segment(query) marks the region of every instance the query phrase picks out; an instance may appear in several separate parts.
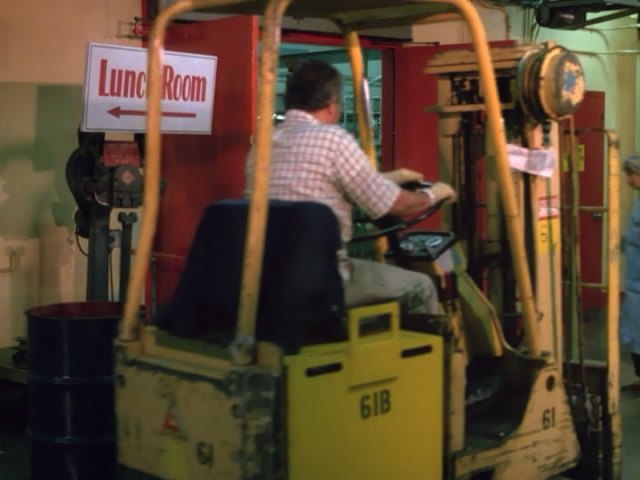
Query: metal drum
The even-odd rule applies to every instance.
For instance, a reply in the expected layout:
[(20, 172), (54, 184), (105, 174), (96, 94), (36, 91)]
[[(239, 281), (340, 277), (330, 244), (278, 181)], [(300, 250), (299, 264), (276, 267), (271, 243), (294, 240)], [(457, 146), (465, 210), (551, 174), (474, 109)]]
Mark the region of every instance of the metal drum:
[(58, 478), (71, 479), (113, 480), (115, 474), (116, 462), (116, 426), (114, 406), (114, 353), (113, 344), (122, 310), (122, 304), (113, 302), (79, 302), (36, 307), (26, 311), (28, 327), (29, 434), (31, 438), (31, 476), (33, 480)]

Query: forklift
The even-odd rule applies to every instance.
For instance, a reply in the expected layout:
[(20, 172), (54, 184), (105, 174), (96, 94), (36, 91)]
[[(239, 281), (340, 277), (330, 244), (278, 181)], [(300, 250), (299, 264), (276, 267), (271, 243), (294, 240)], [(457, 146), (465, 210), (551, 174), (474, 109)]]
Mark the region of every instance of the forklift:
[[(159, 13), (153, 27), (149, 48), (144, 214), (116, 350), (116, 402), (119, 465), (165, 479), (403, 479), (422, 480), (548, 479), (560, 476), (583, 479), (619, 479), (621, 432), (618, 399), (618, 308), (617, 139), (609, 134), (609, 283), (606, 362), (585, 364), (566, 357), (563, 348), (563, 310), (558, 160), (558, 122), (574, 114), (584, 92), (584, 75), (576, 57), (561, 47), (549, 44), (490, 51), (478, 13), (468, 0), (407, 1), (399, 0), (344, 0), (340, 2), (307, 0), (178, 0)], [(462, 197), (457, 207), (441, 212), (445, 231), (403, 230), (434, 213), (433, 209), (379, 230), (378, 258), (429, 274), (438, 288), (442, 314), (419, 318), (403, 317), (396, 302), (346, 308), (334, 256), (341, 242), (333, 212), (316, 203), (271, 201), (267, 198), (277, 59), (283, 15), (328, 18), (341, 28), (352, 66), (360, 140), (375, 165), (375, 158), (358, 30), (405, 24), (457, 11), (470, 27), (474, 50), (442, 54), (427, 65), (427, 72), (438, 75), (439, 103), (430, 108), (439, 114), (441, 179), (454, 184)], [(250, 200), (220, 200), (205, 210), (172, 302), (167, 311), (175, 328), (167, 330), (140, 321), (138, 300), (143, 294), (159, 206), (161, 59), (166, 27), (174, 17), (197, 8), (220, 14), (263, 15), (255, 159)], [(467, 145), (474, 120), (486, 139), (485, 169), (484, 200), (478, 203), (477, 183), (466, 153), (454, 145)]]

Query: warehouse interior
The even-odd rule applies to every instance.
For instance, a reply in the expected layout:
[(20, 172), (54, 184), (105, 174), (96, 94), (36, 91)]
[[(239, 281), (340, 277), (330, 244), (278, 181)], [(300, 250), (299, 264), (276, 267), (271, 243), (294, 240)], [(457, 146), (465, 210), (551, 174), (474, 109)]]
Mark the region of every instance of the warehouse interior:
[[(359, 33), (362, 73), (353, 70), (338, 22), (299, 13), (309, 2), (292, 0), (293, 13), (284, 17), (274, 79), (271, 125), (285, 122), (284, 94), (290, 73), (304, 60), (317, 59), (333, 65), (343, 77), (340, 125), (368, 147), (373, 164), (382, 172), (402, 168), (418, 171), (428, 180), (450, 179), (458, 192), (458, 204), (417, 219), (400, 240), (411, 244), (411, 232), (439, 230), (456, 265), (451, 304), (443, 307), (447, 317), (418, 326), (394, 319), (393, 308), (364, 314), (387, 318), (383, 326), (405, 351), (425, 342), (443, 359), (414, 356), (415, 368), (384, 360), (389, 341), (374, 325), (370, 350), (359, 356), (354, 340), (344, 343), (344, 361), (333, 344), (304, 346), (292, 355), (281, 344), (263, 365), (260, 348), (252, 365), (240, 365), (233, 356), (156, 330), (152, 325), (177, 296), (201, 218), (211, 203), (245, 195), (247, 153), (260, 142), (261, 95), (270, 79), (259, 67), (270, 22), (260, 15), (238, 15), (268, 2), (242, 1), (181, 13), (169, 23), (164, 41), (165, 51), (215, 59), (213, 108), (203, 131), (163, 130), (158, 216), (139, 299), (140, 336), (132, 341), (121, 331), (141, 250), (150, 165), (147, 127), (87, 128), (92, 48), (147, 49), (154, 20), (173, 3), (169, 0), (57, 0), (30, 5), (13, 2), (0, 13), (0, 105), (0, 376), (0, 477), (8, 479), (46, 478), (48, 462), (77, 457), (114, 464), (101, 474), (120, 479), (388, 478), (477, 480), (514, 478), (639, 479), (640, 394), (619, 388), (637, 380), (628, 347), (618, 341), (618, 313), (629, 268), (619, 247), (637, 198), (622, 172), (622, 160), (640, 149), (638, 94), (640, 38), (640, 2), (587, 0), (578, 2), (465, 1), (479, 16), (493, 60), (506, 144), (553, 152), (548, 172), (515, 169), (509, 177), (519, 208), (523, 253), (518, 261), (498, 160), (501, 150), (494, 143), (489, 101), (472, 27), (449, 10), (402, 23), (375, 9), (376, 1), (330, 2), (316, 11), (352, 9), (361, 23), (378, 19)], [(75, 453), (75, 439), (41, 436), (37, 429), (72, 421), (71, 406), (56, 410), (55, 388), (30, 368), (89, 364), (93, 334), (116, 341), (116, 373), (92, 382), (118, 395), (105, 408), (113, 410), (115, 438), (90, 454)], [(541, 68), (538, 59), (559, 44), (562, 63), (580, 66), (581, 100), (556, 116), (527, 110), (520, 90), (524, 68)], [(35, 331), (41, 316), (70, 326), (65, 304), (83, 316), (92, 301), (106, 304), (95, 316), (112, 318), (103, 332), (81, 330), (82, 353), (68, 360), (67, 329)], [(344, 393), (337, 382), (298, 388), (297, 374), (307, 381), (316, 358), (342, 365), (350, 387)], [(359, 424), (337, 406), (321, 410), (334, 396), (358, 397)], [(398, 384), (407, 407), (386, 417), (387, 381)], [(446, 283), (443, 262), (434, 260), (406, 264)], [(368, 241), (348, 246), (351, 257), (376, 258), (380, 243)], [(527, 320), (527, 295), (521, 290), (524, 276), (531, 282), (537, 317)], [(104, 168), (87, 183), (83, 155), (93, 155)], [(495, 400), (470, 407), (470, 388), (478, 395), (495, 386)], [(249, 385), (256, 370), (256, 390), (235, 394), (229, 374)], [(104, 478), (63, 468), (48, 478)], [(102, 182), (115, 182), (117, 193), (104, 204)], [(367, 80), (366, 106), (359, 105), (360, 74)], [(82, 417), (101, 417), (98, 397)], [(371, 234), (370, 226), (354, 223), (354, 237)], [(480, 386), (456, 375), (459, 370), (480, 377)], [(472, 332), (459, 344), (455, 323)], [(361, 108), (368, 109), (369, 126), (362, 127)], [(379, 373), (397, 367), (393, 382)], [(206, 424), (213, 441), (197, 437)], [(384, 0), (377, 8), (395, 8), (394, 1)], [(111, 113), (113, 125), (129, 120)], [(387, 251), (385, 260), (406, 265)], [(520, 261), (531, 273), (518, 276)], [(216, 239), (229, 232), (218, 224)]]

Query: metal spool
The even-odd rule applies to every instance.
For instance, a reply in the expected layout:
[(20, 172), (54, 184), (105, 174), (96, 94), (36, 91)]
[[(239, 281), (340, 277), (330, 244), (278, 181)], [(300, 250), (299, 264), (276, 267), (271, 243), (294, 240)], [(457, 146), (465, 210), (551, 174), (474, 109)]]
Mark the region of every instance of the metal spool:
[(553, 46), (537, 50), (533, 50), (526, 54), (520, 62), (517, 76), (518, 100), (525, 114), (539, 122), (550, 120), (560, 120), (575, 112), (581, 104), (584, 97), (585, 87), (585, 78), (583, 68), (575, 55), (563, 47), (559, 46)]

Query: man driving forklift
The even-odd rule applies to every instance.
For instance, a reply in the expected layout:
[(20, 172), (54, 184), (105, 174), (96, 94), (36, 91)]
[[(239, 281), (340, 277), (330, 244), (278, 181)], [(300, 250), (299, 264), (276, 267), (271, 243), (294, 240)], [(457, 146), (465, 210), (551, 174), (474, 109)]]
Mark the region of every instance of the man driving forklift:
[[(399, 217), (417, 213), (445, 201), (454, 202), (457, 194), (448, 184), (440, 182), (411, 192), (400, 185), (422, 181), (422, 173), (404, 169), (379, 174), (371, 165), (369, 159), (353, 136), (338, 124), (341, 115), (342, 79), (337, 69), (324, 61), (311, 60), (300, 63), (287, 80), (284, 102), (286, 111), (285, 120), (274, 129), (269, 197), (277, 200), (318, 202), (329, 206), (339, 221), (343, 249), (337, 252), (340, 273), (343, 280), (347, 307), (398, 299), (405, 313), (437, 313), (439, 309), (436, 289), (428, 275), (375, 261), (348, 257), (346, 247), (352, 236), (352, 204), (356, 205), (373, 220), (389, 215)], [(253, 149), (247, 163), (247, 178), (251, 178)]]

